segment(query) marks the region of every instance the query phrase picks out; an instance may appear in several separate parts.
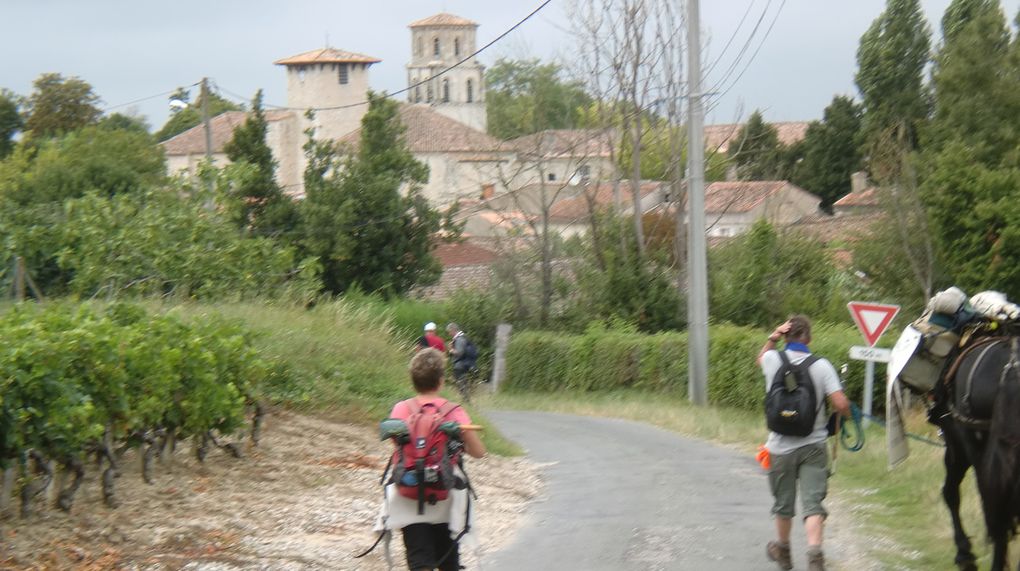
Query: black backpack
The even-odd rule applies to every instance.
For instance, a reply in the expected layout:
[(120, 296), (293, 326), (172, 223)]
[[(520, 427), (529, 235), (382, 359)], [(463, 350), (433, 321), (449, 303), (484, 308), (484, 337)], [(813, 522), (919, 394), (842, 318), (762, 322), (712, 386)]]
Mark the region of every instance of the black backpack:
[(819, 407), (815, 386), (809, 374), (809, 367), (818, 360), (817, 356), (811, 355), (797, 365), (792, 364), (784, 351), (778, 351), (782, 363), (771, 384), (765, 399), (766, 420), (769, 430), (784, 435), (804, 437), (810, 435), (814, 430)]

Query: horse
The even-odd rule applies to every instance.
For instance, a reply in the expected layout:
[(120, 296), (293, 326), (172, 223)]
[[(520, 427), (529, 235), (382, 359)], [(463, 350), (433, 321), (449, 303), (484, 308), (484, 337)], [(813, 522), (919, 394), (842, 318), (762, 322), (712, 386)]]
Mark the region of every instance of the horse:
[(968, 469), (974, 467), (988, 538), (993, 544), (992, 571), (1005, 571), (1008, 564), (1007, 553), (1009, 541), (1015, 535), (1020, 518), (1020, 335), (1001, 335), (981, 338), (967, 346), (954, 357), (944, 379), (935, 389), (935, 405), (929, 419), (941, 428), (945, 445), (944, 460), (946, 471), (942, 494), (951, 515), (957, 552), (955, 562), (960, 571), (977, 571), (976, 559), (960, 518), (960, 485)]

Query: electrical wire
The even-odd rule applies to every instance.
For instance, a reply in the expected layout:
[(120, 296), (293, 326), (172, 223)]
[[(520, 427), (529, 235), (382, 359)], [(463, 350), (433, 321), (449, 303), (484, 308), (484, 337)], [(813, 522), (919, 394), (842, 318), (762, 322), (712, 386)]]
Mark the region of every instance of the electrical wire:
[(744, 67), (732, 82), (724, 89), (720, 92), (716, 89), (726, 81), (726, 77), (721, 81), (711, 90), (718, 93), (718, 95), (715, 102), (709, 105), (707, 111), (713, 110), (718, 104), (722, 97), (728, 93), (736, 85), (746, 72), (757, 56), (766, 41), (770, 35), (786, 4), (786, 0), (782, 0), (778, 9), (769, 26), (754, 52), (748, 60)]
[[(102, 110), (106, 112), (146, 101), (159, 97), (170, 95), (183, 88), (175, 89), (159, 93), (120, 104), (109, 106)], [(197, 82), (185, 87), (189, 88), (197, 86), (202, 82)]]

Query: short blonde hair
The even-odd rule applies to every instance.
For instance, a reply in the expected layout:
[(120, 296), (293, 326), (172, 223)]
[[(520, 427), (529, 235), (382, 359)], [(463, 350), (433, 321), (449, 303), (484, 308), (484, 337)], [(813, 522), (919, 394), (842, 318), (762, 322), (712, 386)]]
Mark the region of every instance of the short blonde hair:
[(433, 348), (426, 348), (415, 354), (410, 363), (409, 370), (412, 382), (417, 392), (421, 393), (437, 390), (445, 372), (445, 357), (443, 353)]

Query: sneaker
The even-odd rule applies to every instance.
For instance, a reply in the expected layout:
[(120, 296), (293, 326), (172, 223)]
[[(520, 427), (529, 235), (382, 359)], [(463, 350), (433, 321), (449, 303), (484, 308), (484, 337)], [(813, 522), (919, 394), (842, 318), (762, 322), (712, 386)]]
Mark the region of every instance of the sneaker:
[(790, 549), (789, 545), (782, 545), (778, 542), (774, 541), (770, 541), (767, 545), (766, 553), (769, 560), (776, 562), (779, 567), (786, 571), (793, 569)]
[(826, 569), (824, 555), (820, 549), (808, 551), (808, 571), (825, 571)]

